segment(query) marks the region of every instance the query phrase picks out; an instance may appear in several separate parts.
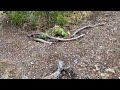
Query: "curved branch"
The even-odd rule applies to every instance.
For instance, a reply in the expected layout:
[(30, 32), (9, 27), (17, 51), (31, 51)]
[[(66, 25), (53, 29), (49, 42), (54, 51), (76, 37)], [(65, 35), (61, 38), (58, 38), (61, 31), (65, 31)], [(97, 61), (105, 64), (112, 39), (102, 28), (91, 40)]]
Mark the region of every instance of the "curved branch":
[(80, 28), (74, 32), (71, 36), (71, 37), (75, 36), (78, 32), (88, 28), (93, 28), (97, 26), (101, 26), (105, 24), (106, 23), (97, 23), (99, 24), (85, 26), (81, 28)]
[(83, 35), (80, 35), (76, 37), (67, 39), (54, 37), (50, 36), (46, 36), (49, 38), (60, 41), (70, 41), (75, 40), (84, 36), (86, 34), (81, 34)]
[[(54, 41), (58, 40), (56, 41), (62, 41), (62, 42), (66, 41), (70, 41), (75, 40), (84, 36), (86, 34), (84, 34), (74, 37), (78, 32), (84, 29), (91, 28), (98, 26), (104, 25), (106, 23), (97, 23), (99, 24), (85, 26), (75, 31), (71, 36), (71, 38), (67, 39), (55, 37), (47, 35), (44, 33), (39, 31), (35, 32), (31, 34), (28, 34), (28, 37), (32, 38), (33, 40), (46, 43), (51, 44), (54, 42), (47, 41), (42, 39), (36, 38), (35, 39), (35, 35), (46, 35), (47, 38), (50, 39), (54, 40)], [(73, 38), (72, 39), (72, 37), (73, 37)]]
[[(47, 35), (46, 36), (47, 38), (60, 41), (69, 41), (77, 39), (82, 37), (86, 34), (81, 34), (83, 35), (80, 35), (76, 37), (68, 39), (60, 38)], [(41, 32), (37, 32), (39, 33), (34, 33), (28, 36), (31, 36), (34, 35), (32, 36), (37, 35), (45, 35), (45, 33)], [(46, 41), (42, 39), (34, 38), (33, 37), (34, 40), (43, 42), (48, 43), (50, 42), (48, 41)]]

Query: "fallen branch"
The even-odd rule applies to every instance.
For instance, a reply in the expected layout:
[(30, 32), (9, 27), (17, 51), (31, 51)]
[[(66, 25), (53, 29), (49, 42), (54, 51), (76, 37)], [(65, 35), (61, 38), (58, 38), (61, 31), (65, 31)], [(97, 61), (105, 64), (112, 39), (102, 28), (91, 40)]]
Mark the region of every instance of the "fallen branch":
[(106, 23), (97, 23), (99, 24), (85, 26), (75, 31), (71, 36), (72, 37), (74, 37), (78, 32), (88, 28), (93, 28), (97, 26), (101, 26), (105, 24)]
[(67, 39), (54, 37), (50, 36), (48, 36), (46, 37), (56, 40), (61, 41), (65, 42), (63, 41), (68, 41), (75, 40), (84, 36), (86, 34), (81, 34), (83, 35), (80, 35), (76, 37)]
[[(59, 41), (68, 41), (75, 40), (84, 36), (86, 34), (81, 34), (83, 35), (80, 35), (76, 37), (68, 39), (60, 38), (47, 35), (46, 36), (47, 38)], [(39, 41), (52, 44), (52, 42), (46, 41), (42, 39), (34, 38), (32, 38), (36, 41)], [(32, 36), (33, 34), (33, 36), (38, 35), (44, 35), (46, 34), (42, 32), (38, 32), (30, 35), (28, 36)]]
[[(67, 39), (55, 37), (47, 35), (45, 33), (38, 31), (31, 34), (28, 34), (28, 37), (32, 38), (33, 40), (45, 43), (51, 44), (54, 42), (47, 41), (39, 38), (35, 38), (35, 35), (46, 35), (47, 39), (50, 39), (48, 40), (52, 39), (52, 41), (62, 41), (62, 42), (75, 40), (84, 36), (86, 34), (84, 34), (77, 36), (75, 35), (80, 31), (88, 28), (92, 28), (98, 26), (104, 25), (106, 23), (97, 23), (99, 24), (85, 26), (77, 30), (70, 36), (72, 38)], [(75, 38), (75, 36), (76, 36), (76, 37)]]
[(36, 38), (32, 38), (33, 40), (41, 42), (46, 43), (51, 45), (53, 42), (50, 42), (42, 39)]

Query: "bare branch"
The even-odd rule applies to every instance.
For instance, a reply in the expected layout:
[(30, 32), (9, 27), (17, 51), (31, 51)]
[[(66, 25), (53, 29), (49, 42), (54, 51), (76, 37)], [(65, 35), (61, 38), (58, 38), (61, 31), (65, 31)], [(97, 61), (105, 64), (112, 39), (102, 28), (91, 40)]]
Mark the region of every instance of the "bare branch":
[(51, 45), (53, 42), (46, 41), (42, 39), (36, 38), (32, 38), (33, 40), (41, 42), (46, 43)]
[(78, 32), (88, 28), (95, 28), (93, 27), (104, 25), (106, 23), (97, 23), (99, 24), (85, 26), (76, 30), (71, 36), (71, 37), (75, 36)]
[(48, 36), (46, 37), (56, 40), (61, 41), (65, 42), (63, 41), (70, 41), (75, 40), (84, 36), (86, 34), (81, 34), (83, 35), (80, 35), (76, 37), (67, 39), (54, 37), (50, 36)]

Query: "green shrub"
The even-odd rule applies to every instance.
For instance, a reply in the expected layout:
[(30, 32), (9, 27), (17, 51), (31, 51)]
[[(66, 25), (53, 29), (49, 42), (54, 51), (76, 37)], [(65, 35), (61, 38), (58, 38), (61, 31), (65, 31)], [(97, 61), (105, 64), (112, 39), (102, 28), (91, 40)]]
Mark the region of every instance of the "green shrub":
[[(55, 25), (59, 25), (58, 26), (60, 25), (63, 29), (64, 26), (70, 26), (80, 24), (80, 21), (81, 23), (82, 19), (86, 19), (90, 16), (92, 15), (91, 11), (6, 11), (6, 13), (11, 20), (13, 24), (18, 25), (24, 24), (25, 23), (29, 23), (27, 24), (32, 25), (39, 28), (51, 28), (55, 26)], [(69, 28), (72, 29), (74, 28)]]
[(26, 22), (27, 22), (28, 13), (25, 11), (9, 11), (11, 12), (7, 12), (7, 14), (10, 18), (13, 24), (18, 25), (18, 24), (22, 24)]
[(52, 11), (48, 12), (48, 15), (50, 19), (49, 22), (54, 21), (54, 25), (55, 24), (62, 26), (66, 25), (67, 23), (67, 21), (64, 17), (65, 11)]
[(63, 26), (67, 23), (67, 22), (64, 17), (64, 12), (58, 11), (8, 11), (7, 14), (11, 20), (13, 24), (17, 25), (26, 23), (27, 22), (31, 23), (31, 24), (36, 26), (40, 24), (38, 23), (42, 23), (38, 21), (41, 19), (39, 18), (45, 17), (47, 25), (48, 24), (55, 24), (53, 25), (57, 24)]
[(45, 32), (49, 35), (57, 37), (55, 36), (60, 37), (66, 38), (68, 36), (68, 32), (67, 32), (62, 28), (59, 26), (56, 25), (52, 28), (51, 28)]
[(67, 32), (62, 28), (59, 26), (56, 25), (52, 28), (51, 28), (44, 33), (46, 34), (41, 35), (37, 35), (34, 37), (46, 40), (48, 39), (47, 36), (48, 35), (52, 36), (57, 37), (67, 38), (68, 34), (68, 32)]
[(46, 35), (49, 35), (46, 33), (42, 35), (36, 35), (36, 38), (38, 38), (46, 40), (48, 39)]

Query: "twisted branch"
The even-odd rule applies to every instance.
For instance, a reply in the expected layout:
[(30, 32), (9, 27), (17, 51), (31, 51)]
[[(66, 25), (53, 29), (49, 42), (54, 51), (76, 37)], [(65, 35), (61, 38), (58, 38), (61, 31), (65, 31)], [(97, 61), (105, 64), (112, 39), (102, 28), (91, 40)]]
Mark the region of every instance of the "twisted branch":
[(80, 28), (74, 32), (71, 36), (71, 37), (75, 36), (78, 32), (88, 28), (93, 28), (97, 26), (101, 26), (105, 24), (106, 23), (97, 23), (99, 24), (85, 26), (81, 28)]
[[(105, 24), (106, 23), (97, 23), (99, 24), (85, 26), (79, 29), (77, 29), (70, 37), (72, 38), (67, 39), (55, 37), (47, 35), (44, 33), (39, 31), (38, 33), (38, 31), (31, 34), (28, 34), (28, 37), (32, 38), (33, 40), (45, 43), (51, 44), (54, 42), (47, 41), (39, 38), (35, 38), (35, 35), (46, 35), (47, 39), (52, 39), (54, 41), (62, 41), (62, 42), (75, 40), (84, 36), (86, 34), (84, 34), (77, 36), (76, 35), (78, 32), (88, 28), (93, 28), (97, 26), (101, 26)], [(76, 36), (76, 37), (75, 38), (75, 36)]]

